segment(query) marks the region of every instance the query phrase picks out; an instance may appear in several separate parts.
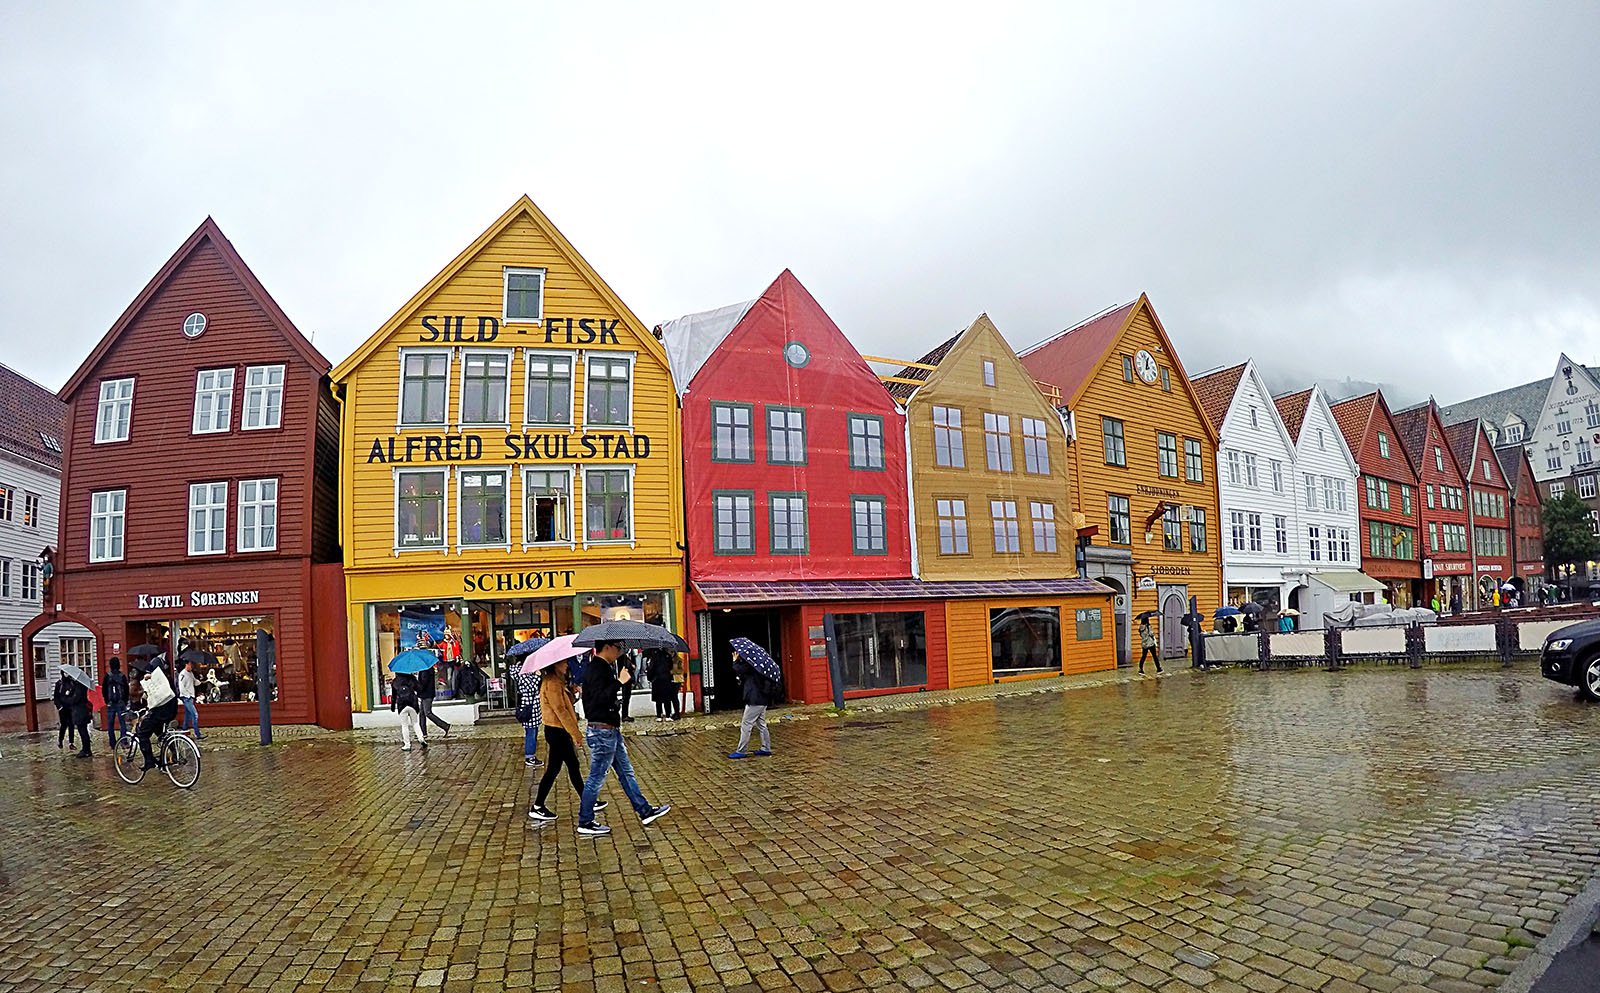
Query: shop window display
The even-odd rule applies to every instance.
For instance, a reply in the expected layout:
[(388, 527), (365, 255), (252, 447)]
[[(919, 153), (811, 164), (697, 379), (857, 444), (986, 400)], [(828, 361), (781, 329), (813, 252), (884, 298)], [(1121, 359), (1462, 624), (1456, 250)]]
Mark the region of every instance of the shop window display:
[(927, 681), (925, 615), (922, 611), (903, 612), (825, 614), (824, 622), (832, 631), (831, 642), (839, 653), (845, 690), (872, 690), (925, 685)]
[[(179, 621), (180, 651), (198, 651), (215, 659), (215, 665), (196, 665), (196, 704), (252, 702), (259, 700), (258, 667), (261, 650), (276, 637), (274, 620), (270, 615)], [(281, 680), (273, 688), (271, 700), (281, 699)]]
[(400, 652), (412, 648), (426, 649), (438, 655), (440, 662), (435, 669), (438, 698), (449, 699), (454, 696), (458, 675), (464, 664), (461, 636), (462, 614), (458, 602), (417, 604), (384, 604), (373, 607), (373, 626), (376, 643), (376, 655), (371, 676), (379, 704), (388, 705), (389, 687), (392, 678), (387, 664)]
[(1060, 669), (1062, 664), (1059, 608), (1052, 607), (1018, 607), (990, 610), (992, 661), (994, 673), (998, 676), (1018, 673)]

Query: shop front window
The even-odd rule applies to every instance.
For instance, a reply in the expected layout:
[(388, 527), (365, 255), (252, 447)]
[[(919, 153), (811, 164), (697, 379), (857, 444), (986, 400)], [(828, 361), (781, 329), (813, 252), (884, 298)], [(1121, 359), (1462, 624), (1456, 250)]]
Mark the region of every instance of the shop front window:
[(442, 547), (445, 543), (443, 533), (445, 476), (444, 471), (397, 472), (397, 514), (396, 544), (398, 548)]
[(401, 651), (418, 648), (433, 652), (440, 659), (434, 670), (437, 698), (450, 699), (455, 695), (456, 675), (465, 663), (462, 642), (462, 606), (456, 602), (405, 604), (379, 604), (372, 608), (372, 628), (374, 639), (374, 652), (369, 673), (374, 705), (388, 706), (393, 675), (387, 665)]
[[(259, 671), (265, 652), (275, 652), (275, 624), (272, 616), (240, 616), (178, 621), (181, 661), (186, 653), (194, 661), (195, 697), (197, 704), (252, 702), (259, 700)], [(281, 676), (272, 689), (271, 700), (279, 700), (281, 695)]]
[(872, 690), (926, 685), (927, 679), (925, 616), (922, 611), (910, 612), (825, 614), (825, 627), (832, 633), (829, 642), (831, 650), (838, 653), (845, 691)]
[(1062, 664), (1059, 607), (1016, 607), (990, 609), (991, 644), (993, 669), (996, 676), (1060, 669)]

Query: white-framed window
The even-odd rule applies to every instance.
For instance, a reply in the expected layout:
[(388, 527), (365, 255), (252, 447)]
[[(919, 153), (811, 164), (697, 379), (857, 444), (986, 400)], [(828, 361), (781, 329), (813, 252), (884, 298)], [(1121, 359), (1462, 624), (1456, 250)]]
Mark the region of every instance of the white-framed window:
[(1270, 461), (1270, 474), (1272, 489), (1274, 493), (1282, 493), (1284, 489), (1284, 484), (1283, 463), (1279, 460), (1274, 459)]
[(884, 455), (883, 418), (877, 415), (849, 414), (848, 419), (849, 451), (849, 464), (852, 469), (881, 470), (885, 467)]
[(1245, 483), (1252, 488), (1259, 488), (1259, 478), (1257, 456), (1253, 453), (1247, 451), (1244, 455)]
[(573, 417), (573, 358), (571, 354), (528, 351), (524, 355), (527, 373), (527, 392), (525, 400), (524, 423), (531, 425), (571, 425)]
[(1207, 551), (1207, 524), (1205, 508), (1195, 507), (1193, 511), (1193, 518), (1189, 525), (1190, 551), (1196, 553), (1203, 553)]
[(991, 513), (993, 529), (994, 550), (998, 553), (1020, 553), (1020, 533), (1016, 502), (1004, 500), (991, 500)]
[(996, 366), (994, 361), (986, 359), (982, 361), (982, 372), (984, 384), (988, 387), (995, 387), (997, 384)]
[(97, 671), (92, 638), (82, 637), (64, 637), (59, 640), (59, 659), (61, 663), (74, 665), (81, 669), (92, 678), (96, 677)]
[[(1311, 510), (1316, 509), (1317, 501), (1317, 476), (1308, 473), (1303, 475), (1305, 502), (1306, 509)], [(1368, 481), (1368, 488), (1370, 494), (1372, 484), (1369, 476)]]
[(754, 491), (714, 491), (713, 496), (714, 538), (714, 550), (716, 555), (750, 555), (754, 553), (753, 509)]
[(1560, 453), (1560, 449), (1553, 445), (1547, 447), (1546, 451), (1547, 459), (1547, 468), (1552, 471), (1559, 471), (1562, 467), (1562, 457)]
[(1342, 512), (1348, 510), (1348, 487), (1343, 479), (1335, 479), (1335, 493), (1337, 509)]
[(571, 545), (573, 537), (572, 469), (524, 468), (522, 473), (524, 496), (524, 531), (523, 540), (525, 545)]
[(1505, 441), (1507, 444), (1523, 442), (1524, 437), (1524, 424), (1519, 420), (1513, 419), (1505, 424)]
[(886, 499), (881, 496), (852, 496), (852, 537), (854, 554), (863, 555), (887, 554)]
[(1250, 424), (1252, 428), (1259, 428), (1258, 417), (1258, 409), (1253, 405), (1249, 407), (1249, 414)]
[(1013, 472), (1013, 454), (1012, 450), (1009, 415), (984, 412), (985, 445), (988, 468), (992, 471)]
[(1586, 499), (1595, 498), (1597, 491), (1596, 477), (1592, 474), (1585, 474), (1577, 477), (1577, 492), (1580, 497)]
[[(400, 352), (401, 374), (399, 424), (403, 426), (441, 426), (447, 423), (452, 352), (448, 349), (411, 349)], [(247, 381), (246, 421), (250, 419), (250, 388)]]
[(1483, 459), (1481, 465), (1482, 479), (1488, 483), (1493, 481), (1491, 466), (1488, 459)]
[(505, 267), (503, 271), (503, 318), (505, 323), (539, 323), (542, 319), (543, 293), (546, 271), (541, 268)]
[(503, 467), (481, 468), (457, 468), (458, 494), (458, 544), (460, 548), (483, 547), (507, 547), (509, 543), (509, 470)]
[(1243, 552), (1246, 548), (1246, 533), (1245, 514), (1241, 511), (1230, 511), (1231, 546), (1235, 552)]
[(1158, 472), (1161, 476), (1175, 479), (1178, 475), (1178, 463), (1177, 440), (1175, 435), (1165, 432), (1157, 432), (1158, 448)]
[(1108, 494), (1109, 541), (1113, 544), (1127, 545), (1131, 543), (1131, 510), (1130, 499), (1125, 495)]
[(231, 412), (235, 375), (234, 368), (201, 370), (197, 374), (192, 426), (192, 433), (196, 434), (228, 432), (231, 428)]
[(90, 562), (121, 561), (124, 555), (124, 540), (126, 497), (126, 490), (95, 491), (91, 497), (91, 535), (89, 557)]
[(39, 495), (34, 493), (24, 493), (22, 525), (30, 528), (38, 529), (40, 525), (40, 517), (41, 499)]
[(935, 501), (941, 554), (968, 554), (969, 549), (965, 500), (957, 499), (940, 499)]
[(1586, 405), (1585, 409), (1586, 423), (1589, 428), (1600, 428), (1600, 403), (1591, 400)]
[(1176, 505), (1168, 505), (1162, 515), (1163, 523), (1163, 545), (1165, 551), (1182, 551), (1182, 526), (1179, 509)]
[(464, 351), (462, 357), (459, 418), (462, 425), (509, 425), (510, 371), (512, 352), (503, 349), (492, 351)]
[(281, 427), (284, 395), (285, 366), (280, 365), (246, 367), (242, 429), (247, 430), (275, 429)]
[(40, 568), (35, 562), (23, 561), (20, 565), (20, 599), (25, 602), (33, 602), (41, 599), (40, 586)]
[(804, 493), (795, 492), (769, 493), (770, 550), (773, 555), (803, 555), (809, 550), (807, 512), (807, 501)]
[(271, 551), (276, 549), (279, 481), (275, 478), (241, 480), (239, 484), (239, 500), (237, 552)]
[(1340, 560), (1344, 562), (1348, 562), (1352, 561), (1350, 536), (1350, 532), (1348, 528), (1338, 528), (1339, 542)]
[(619, 542), (632, 542), (634, 534), (633, 511), (633, 470), (631, 466), (612, 468), (590, 468), (585, 471), (584, 482), (586, 543)]
[(1032, 501), (1029, 506), (1032, 525), (1034, 551), (1040, 553), (1053, 553), (1057, 551), (1057, 537), (1053, 503), (1047, 502)]
[(1247, 515), (1249, 544), (1250, 551), (1260, 553), (1263, 549), (1262, 514), (1252, 512)]
[(1044, 475), (1050, 474), (1050, 467), (1047, 426), (1045, 421), (1041, 419), (1022, 417), (1021, 422), (1026, 472)]
[(1277, 554), (1285, 556), (1288, 552), (1288, 531), (1287, 518), (1283, 516), (1274, 516), (1273, 520), (1274, 526), (1275, 550)]
[(1311, 561), (1322, 561), (1322, 555), (1321, 528), (1316, 525), (1308, 526), (1309, 551), (1309, 557)]
[(940, 466), (964, 468), (964, 439), (962, 425), (962, 411), (958, 408), (933, 406), (934, 437), (936, 464)]
[(632, 424), (632, 391), (634, 358), (631, 354), (611, 353), (591, 353), (586, 356), (586, 413), (585, 426), (628, 427)]
[(1563, 409), (1558, 409), (1557, 431), (1558, 435), (1564, 436), (1570, 434), (1572, 430), (1570, 415), (1570, 411)]
[(1338, 481), (1332, 477), (1322, 477), (1322, 488), (1323, 508), (1326, 510), (1334, 510), (1337, 506), (1337, 502), (1335, 494), (1335, 487)]
[(0, 687), (20, 686), (21, 673), (19, 649), (19, 638), (10, 636), (0, 636)]
[(188, 551), (189, 555), (207, 555), (222, 554), (226, 552), (226, 519), (229, 483), (225, 482), (203, 482), (191, 484), (189, 490), (189, 528)]
[(1317, 431), (1317, 441), (1319, 450), (1325, 450), (1326, 446), (1325, 441), (1325, 434), (1324, 430), (1319, 428)]
[(1242, 481), (1239, 452), (1233, 449), (1228, 449), (1227, 454), (1228, 480), (1230, 484), (1237, 485)]
[(12, 596), (11, 579), (11, 571), (12, 559), (0, 557), (0, 600), (8, 599)]
[(397, 550), (425, 548), (444, 548), (446, 544), (447, 490), (447, 472), (442, 469), (425, 470), (396, 470), (396, 530), (395, 545)]
[(1591, 444), (1588, 438), (1580, 436), (1577, 441), (1576, 448), (1576, 463), (1579, 467), (1590, 465), (1593, 461)]
[(15, 491), (12, 487), (0, 485), (0, 521), (10, 522), (13, 518), (14, 508), (14, 497)]
[(135, 381), (132, 377), (100, 382), (96, 422), (95, 444), (128, 441), (130, 433)]

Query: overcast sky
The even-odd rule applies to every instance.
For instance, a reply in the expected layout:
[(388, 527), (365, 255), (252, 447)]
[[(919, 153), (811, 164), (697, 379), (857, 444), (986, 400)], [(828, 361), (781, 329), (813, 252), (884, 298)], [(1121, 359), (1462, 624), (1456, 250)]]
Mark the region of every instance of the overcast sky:
[(863, 351), (914, 356), (986, 311), (1018, 348), (1147, 291), (1191, 374), (1254, 356), (1277, 390), (1348, 378), (1392, 384), (1402, 402), (1433, 393), (1446, 403), (1551, 374), (1558, 351), (1600, 361), (1600, 4), (1334, 4), (877, 4), (407, 4), (62, 3), (0, 6), (1, 361), (57, 388), (172, 251), (210, 213), (291, 317), (333, 362), (345, 357), (516, 198), (528, 192), (647, 324), (753, 297), (789, 266)]

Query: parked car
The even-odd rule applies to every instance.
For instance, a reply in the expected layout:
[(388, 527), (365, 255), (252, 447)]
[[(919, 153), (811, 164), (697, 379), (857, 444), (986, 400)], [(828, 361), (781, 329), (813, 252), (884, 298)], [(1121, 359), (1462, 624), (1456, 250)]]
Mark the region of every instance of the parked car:
[(1590, 700), (1600, 701), (1600, 620), (1588, 620), (1560, 628), (1549, 635), (1542, 648), (1540, 667), (1542, 675), (1546, 678), (1565, 685), (1577, 687)]

